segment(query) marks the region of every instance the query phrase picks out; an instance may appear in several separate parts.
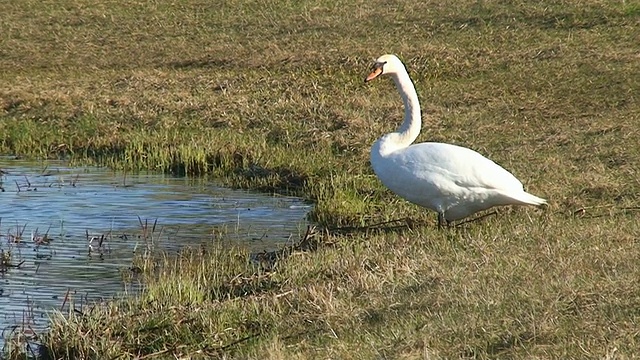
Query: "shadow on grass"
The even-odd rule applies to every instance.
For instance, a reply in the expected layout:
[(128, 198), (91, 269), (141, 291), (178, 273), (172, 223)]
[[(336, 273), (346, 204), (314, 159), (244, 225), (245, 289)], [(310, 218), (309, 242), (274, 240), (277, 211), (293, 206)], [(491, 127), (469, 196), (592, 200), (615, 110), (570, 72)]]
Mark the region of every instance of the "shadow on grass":
[(228, 59), (213, 58), (211, 55), (206, 57), (197, 59), (188, 59), (177, 61), (170, 62), (165, 65), (177, 69), (209, 68), (217, 68), (230, 67), (235, 65), (233, 61)]
[(258, 185), (256, 191), (266, 191), (281, 190), (287, 193), (297, 193), (303, 189), (310, 176), (294, 169), (280, 166), (273, 168), (266, 168), (256, 164), (252, 164), (246, 168), (239, 168), (235, 173), (245, 179), (252, 182), (264, 185)]
[[(331, 243), (326, 240), (326, 236), (321, 240), (322, 233), (321, 235), (314, 226), (308, 226), (305, 235), (296, 242), (292, 244), (284, 246), (282, 249), (271, 251), (265, 251), (252, 254), (251, 259), (260, 265), (261, 271), (272, 271), (277, 265), (278, 261), (282, 261), (297, 252), (309, 252), (316, 251), (321, 246), (331, 246)], [(326, 232), (324, 235), (329, 235)]]
[[(594, 6), (587, 6), (579, 9), (579, 11), (548, 11), (547, 9), (535, 11), (518, 11), (508, 10), (498, 7), (487, 7), (480, 5), (474, 7), (476, 15), (468, 17), (457, 15), (452, 16), (448, 19), (455, 28), (479, 27), (497, 23), (514, 24), (546, 30), (554, 29), (559, 30), (576, 30), (581, 29), (586, 30), (601, 26), (608, 26), (616, 19), (621, 16), (618, 12)], [(629, 6), (620, 11), (627, 16), (633, 16), (635, 9)]]
[(487, 356), (493, 357), (500, 356), (508, 356), (508, 353), (528, 344), (535, 343), (539, 343), (541, 344), (545, 342), (544, 337), (537, 335), (530, 331), (525, 331), (515, 334), (505, 334), (494, 339), (487, 343), (486, 347), (477, 349), (479, 350), (468, 349), (461, 354), (462, 357), (469, 358), (483, 358)]

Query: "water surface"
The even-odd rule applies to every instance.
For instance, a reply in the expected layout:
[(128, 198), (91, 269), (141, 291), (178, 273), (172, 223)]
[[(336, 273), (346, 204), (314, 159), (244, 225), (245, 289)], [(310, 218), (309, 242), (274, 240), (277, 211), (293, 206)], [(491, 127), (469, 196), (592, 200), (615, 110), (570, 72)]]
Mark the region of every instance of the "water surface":
[(154, 174), (126, 174), (93, 167), (71, 168), (60, 162), (35, 163), (0, 157), (0, 255), (6, 259), (4, 266), (0, 265), (0, 327), (5, 338), (14, 327), (28, 325), (39, 331), (46, 328), (46, 311), (61, 307), (66, 293), (72, 294), (76, 304), (111, 298), (118, 293), (136, 291), (135, 284), (124, 284), (120, 271), (131, 266), (133, 256), (149, 248), (172, 251), (184, 247), (223, 241), (239, 244), (255, 251), (274, 249), (298, 238), (306, 229), (305, 217), (311, 206), (298, 198), (267, 195), (224, 188), (202, 179)]

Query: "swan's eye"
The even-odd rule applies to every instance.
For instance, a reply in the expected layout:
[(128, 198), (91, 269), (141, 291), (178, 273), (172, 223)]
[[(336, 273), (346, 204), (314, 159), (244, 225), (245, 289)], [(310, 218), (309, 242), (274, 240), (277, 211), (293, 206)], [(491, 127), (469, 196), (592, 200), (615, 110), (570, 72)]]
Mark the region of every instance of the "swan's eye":
[(374, 63), (373, 67), (371, 68), (374, 70), (378, 69), (382, 69), (387, 62), (386, 61), (384, 62), (378, 62)]

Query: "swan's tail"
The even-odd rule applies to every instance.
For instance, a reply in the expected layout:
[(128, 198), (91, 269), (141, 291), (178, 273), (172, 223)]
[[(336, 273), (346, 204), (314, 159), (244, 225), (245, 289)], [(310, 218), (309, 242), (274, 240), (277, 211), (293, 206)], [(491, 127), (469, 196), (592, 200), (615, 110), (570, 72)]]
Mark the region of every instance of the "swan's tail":
[(531, 194), (524, 191), (516, 194), (507, 194), (514, 202), (514, 204), (521, 205), (530, 205), (539, 206), (547, 204), (547, 200), (544, 199)]

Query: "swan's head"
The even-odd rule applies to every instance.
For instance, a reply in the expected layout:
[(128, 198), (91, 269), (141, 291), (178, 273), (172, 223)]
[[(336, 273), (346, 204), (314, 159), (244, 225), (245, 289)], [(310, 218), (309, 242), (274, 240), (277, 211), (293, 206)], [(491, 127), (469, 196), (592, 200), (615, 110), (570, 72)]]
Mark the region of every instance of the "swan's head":
[(378, 58), (373, 65), (371, 73), (365, 78), (365, 82), (368, 82), (376, 78), (381, 75), (394, 74), (406, 72), (404, 65), (398, 57), (389, 53)]

